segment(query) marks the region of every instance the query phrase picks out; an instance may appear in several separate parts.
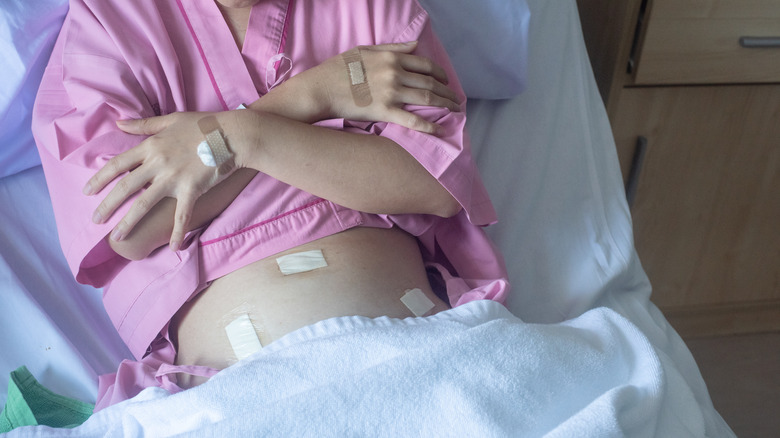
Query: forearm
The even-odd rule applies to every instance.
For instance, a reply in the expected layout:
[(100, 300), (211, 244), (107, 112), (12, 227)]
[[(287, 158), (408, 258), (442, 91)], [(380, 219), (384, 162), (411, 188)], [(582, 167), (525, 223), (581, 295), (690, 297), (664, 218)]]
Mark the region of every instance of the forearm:
[(295, 76), (273, 88), (269, 92), (246, 106), (251, 110), (271, 113), (283, 117), (305, 123), (311, 124), (329, 117), (325, 96), (321, 96), (325, 87), (319, 82), (318, 78), (309, 71), (307, 71)]
[(314, 126), (269, 113), (257, 112), (231, 112), (224, 117), (223, 126), (229, 139), (232, 131), (236, 134), (231, 142), (240, 165), (260, 171), (295, 187), (349, 208), (370, 213), (391, 214), (413, 213), (430, 214), (446, 217), (456, 214), (461, 206), (414, 157), (393, 141), (379, 136), (351, 133)]

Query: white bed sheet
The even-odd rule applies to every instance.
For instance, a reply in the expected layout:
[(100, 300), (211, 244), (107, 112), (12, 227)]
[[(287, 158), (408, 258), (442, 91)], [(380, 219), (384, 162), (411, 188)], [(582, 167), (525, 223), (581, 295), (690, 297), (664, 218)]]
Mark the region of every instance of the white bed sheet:
[[(666, 363), (677, 369), (699, 404), (708, 436), (734, 436), (714, 409), (697, 367), (685, 345), (649, 299), (651, 288), (633, 248), (631, 224), (608, 120), (593, 80), (581, 34), (574, 0), (528, 0), (531, 11), (528, 81), (525, 93), (507, 101), (469, 101), (469, 127), (477, 160), (502, 221), (488, 230), (505, 255), (513, 288), (507, 307), (526, 322), (554, 323), (574, 318), (595, 307), (606, 306), (626, 317), (645, 334)], [(97, 375), (114, 370), (121, 359), (129, 356), (102, 310), (99, 291), (74, 283), (56, 241), (56, 231), (42, 171), (39, 167), (0, 180), (0, 257), (0, 289), (4, 301), (0, 309), (0, 377), (25, 364), (39, 381), (56, 392), (85, 401), (95, 402)], [(4, 404), (7, 384), (4, 377), (0, 384), (0, 403)]]
[(53, 212), (42, 169), (38, 166), (0, 180), (0, 258), (0, 334), (0, 406), (5, 404), (9, 373), (24, 364), (42, 384), (56, 392), (93, 403), (96, 395), (98, 375), (115, 371), (119, 360), (130, 355), (112, 325), (102, 306), (100, 291), (75, 282), (58, 244)]

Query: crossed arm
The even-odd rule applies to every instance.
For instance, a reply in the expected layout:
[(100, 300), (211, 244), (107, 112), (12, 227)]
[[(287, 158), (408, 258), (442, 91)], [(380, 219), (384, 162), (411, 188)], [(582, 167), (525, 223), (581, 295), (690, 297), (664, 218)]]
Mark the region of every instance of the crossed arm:
[(312, 125), (316, 121), (333, 117), (394, 122), (416, 130), (436, 134), (439, 127), (401, 108), (406, 104), (441, 106), (455, 111), (459, 109), (455, 93), (446, 87), (447, 77), (441, 68), (429, 60), (409, 54), (414, 48), (414, 44), (373, 46), (362, 51), (373, 99), (368, 107), (359, 107), (353, 102), (342, 60), (338, 56), (294, 77), (249, 106), (250, 110), (214, 113), (235, 156), (237, 171), (215, 181), (214, 170), (203, 165), (193, 149), (203, 138), (196, 123), (208, 113), (179, 113), (137, 121), (120, 122), (119, 127), (130, 134), (152, 135), (136, 147), (115, 157), (89, 181), (84, 190), (87, 195), (97, 194), (111, 181), (128, 172), (107, 195), (96, 211), (93, 221), (102, 223), (129, 197), (146, 187), (108, 238), (109, 245), (121, 256), (135, 260), (144, 258), (168, 241), (173, 249), (178, 249), (186, 232), (204, 225), (222, 212), (259, 171), (295, 187), (349, 208), (371, 213), (423, 213), (449, 217), (460, 211), (459, 203), (408, 152), (388, 138), (337, 131)]

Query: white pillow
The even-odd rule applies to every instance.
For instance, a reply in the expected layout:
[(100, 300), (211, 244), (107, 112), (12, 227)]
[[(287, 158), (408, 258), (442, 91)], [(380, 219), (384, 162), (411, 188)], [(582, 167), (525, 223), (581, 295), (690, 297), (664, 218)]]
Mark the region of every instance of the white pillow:
[(4, 66), (0, 71), (0, 178), (40, 164), (40, 160), (31, 134), (31, 113), (37, 90), (57, 36), (68, 8), (66, 0), (3, 0), (0, 9), (0, 57)]
[(504, 99), (514, 97), (523, 91), (526, 81), (530, 13), (526, 0), (417, 0), (429, 13), (434, 30), (441, 40), (449, 55), (467, 96), (471, 98), (492, 99)]

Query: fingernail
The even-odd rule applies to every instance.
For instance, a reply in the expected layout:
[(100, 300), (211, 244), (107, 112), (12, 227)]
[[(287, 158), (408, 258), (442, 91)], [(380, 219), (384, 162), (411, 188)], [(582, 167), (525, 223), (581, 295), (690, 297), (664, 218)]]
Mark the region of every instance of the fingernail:
[(415, 45), (419, 42), (417, 41), (411, 41), (407, 42), (402, 43), (407, 46), (410, 46)]
[(102, 215), (98, 212), (100, 211), (94, 211), (92, 219), (93, 223), (98, 224), (102, 223)]
[(180, 246), (180, 243), (178, 242), (171, 242), (170, 245), (170, 249), (175, 252), (179, 250)]
[(124, 237), (123, 233), (118, 229), (115, 229), (111, 234), (111, 239), (118, 242), (119, 241), (121, 241)]
[(122, 126), (126, 126), (130, 124), (131, 122), (131, 120), (118, 120), (117, 119), (116, 124)]
[(83, 194), (89, 196), (93, 194), (93, 192), (91, 184), (88, 181), (87, 183), (82, 190), (83, 192)]

